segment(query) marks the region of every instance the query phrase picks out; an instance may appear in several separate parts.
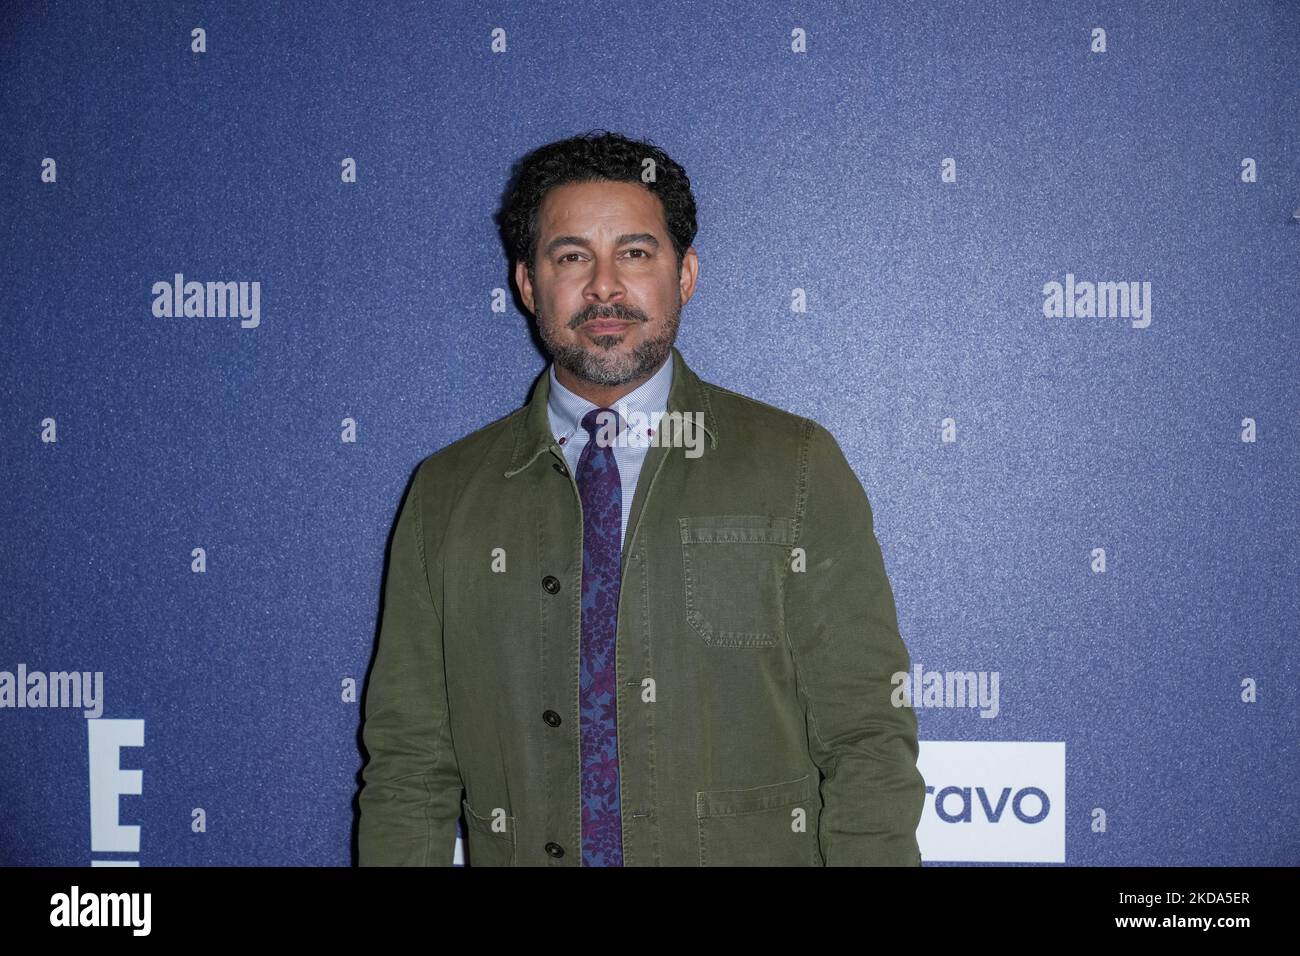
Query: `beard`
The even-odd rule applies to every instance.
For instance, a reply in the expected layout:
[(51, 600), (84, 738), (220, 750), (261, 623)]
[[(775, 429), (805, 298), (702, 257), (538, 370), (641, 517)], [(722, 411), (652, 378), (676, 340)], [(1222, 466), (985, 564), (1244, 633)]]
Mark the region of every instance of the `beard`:
[[(681, 301), (668, 313), (659, 336), (641, 341), (628, 354), (616, 348), (627, 333), (593, 336), (592, 347), (560, 341), (552, 335), (547, 318), (538, 312), (538, 332), (555, 363), (580, 379), (598, 386), (620, 386), (640, 378), (647, 377), (665, 362), (675, 341), (680, 322)], [(604, 318), (645, 323), (649, 319), (643, 312), (620, 305), (605, 307), (590, 306), (579, 311), (568, 324), (571, 330), (594, 318)]]

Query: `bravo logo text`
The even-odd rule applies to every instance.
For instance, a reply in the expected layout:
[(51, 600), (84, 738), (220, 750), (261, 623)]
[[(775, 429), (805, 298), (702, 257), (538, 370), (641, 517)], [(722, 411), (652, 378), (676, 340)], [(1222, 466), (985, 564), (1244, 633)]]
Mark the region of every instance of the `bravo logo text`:
[(926, 783), (925, 803), (917, 836), (923, 860), (966, 862), (1065, 862), (1065, 743), (1057, 742), (921, 741), (919, 747), (918, 767)]

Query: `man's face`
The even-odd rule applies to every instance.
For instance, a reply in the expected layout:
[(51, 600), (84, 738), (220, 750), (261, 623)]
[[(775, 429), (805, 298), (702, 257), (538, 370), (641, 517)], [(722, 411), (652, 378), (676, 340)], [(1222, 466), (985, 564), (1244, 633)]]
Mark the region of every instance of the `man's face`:
[(686, 251), (680, 275), (660, 200), (637, 182), (600, 182), (566, 184), (549, 190), (538, 211), (535, 277), (530, 277), (523, 262), (516, 263), (516, 278), (524, 303), (536, 316), (540, 335), (557, 366), (581, 380), (599, 386), (619, 386), (648, 376), (665, 361), (676, 338), (681, 308), (693, 294), (699, 263), (693, 247)]

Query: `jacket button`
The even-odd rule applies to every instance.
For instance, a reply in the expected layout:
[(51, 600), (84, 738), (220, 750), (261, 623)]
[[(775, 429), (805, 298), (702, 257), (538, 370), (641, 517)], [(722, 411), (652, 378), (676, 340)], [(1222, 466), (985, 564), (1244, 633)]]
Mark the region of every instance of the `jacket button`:
[(563, 857), (565, 852), (562, 846), (553, 842), (548, 842), (545, 847), (546, 852), (552, 857), (557, 859)]
[(543, 720), (551, 727), (558, 727), (562, 722), (561, 716), (553, 710), (547, 709), (543, 715)]
[(563, 475), (568, 474), (565, 468), (557, 462), (553, 462), (552, 466), (557, 472)]
[(560, 581), (554, 576), (548, 575), (542, 579), (543, 588), (550, 594), (555, 594), (560, 590), (561, 586)]

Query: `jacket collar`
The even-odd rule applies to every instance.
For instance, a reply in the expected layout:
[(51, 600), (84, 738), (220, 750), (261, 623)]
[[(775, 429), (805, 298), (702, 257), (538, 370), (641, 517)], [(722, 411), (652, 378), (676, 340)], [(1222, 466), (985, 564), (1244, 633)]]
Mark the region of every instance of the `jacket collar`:
[[(529, 401), (515, 423), (513, 455), (504, 477), (511, 477), (531, 464), (539, 455), (550, 449), (563, 458), (551, 429), (548, 411), (550, 395), (549, 365), (534, 385)], [(685, 421), (694, 424), (696, 414), (700, 415), (704, 430), (716, 450), (718, 442), (718, 426), (711, 409), (703, 383), (687, 365), (675, 344), (671, 349), (671, 359), (674, 364), (672, 382), (667, 401), (667, 412), (681, 412)]]

